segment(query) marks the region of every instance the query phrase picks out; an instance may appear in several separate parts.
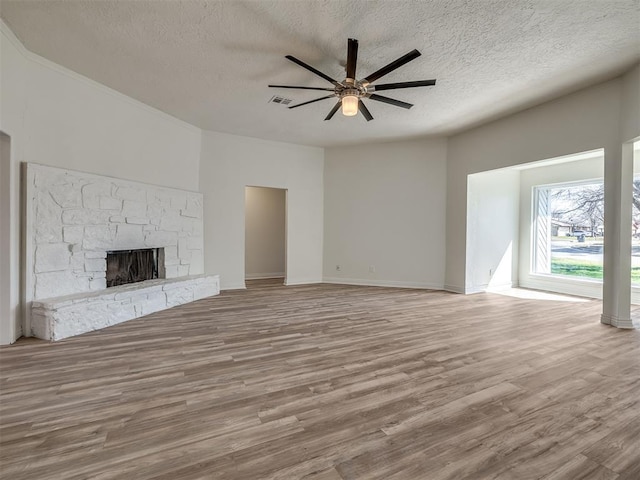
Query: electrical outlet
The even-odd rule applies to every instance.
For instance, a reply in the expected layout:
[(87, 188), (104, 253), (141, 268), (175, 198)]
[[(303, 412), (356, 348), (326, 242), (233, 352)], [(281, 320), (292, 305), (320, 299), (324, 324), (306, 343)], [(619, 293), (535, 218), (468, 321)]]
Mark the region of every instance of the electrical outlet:
[(375, 271), (375, 267), (374, 265), (370, 265), (369, 268), (369, 273), (375, 273), (376, 269)]
[(338, 263), (336, 266), (336, 271), (341, 271), (341, 267)]

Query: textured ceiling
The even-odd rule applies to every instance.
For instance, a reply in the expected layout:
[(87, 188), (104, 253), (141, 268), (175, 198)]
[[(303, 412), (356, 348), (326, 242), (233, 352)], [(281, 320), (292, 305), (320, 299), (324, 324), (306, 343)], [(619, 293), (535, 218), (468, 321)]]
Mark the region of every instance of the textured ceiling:
[[(136, 99), (204, 129), (301, 144), (327, 146), (452, 133), (619, 74), (640, 59), (640, 17), (638, 0), (465, 0), (362, 1), (354, 0), (243, 1), (100, 1), (2, 0), (0, 15), (29, 50)], [(269, 83), (326, 87), (332, 85), (284, 58), (289, 53), (339, 80), (343, 79), (348, 37), (359, 39), (358, 77), (363, 77), (417, 47), (422, 56), (384, 77), (379, 83), (437, 78), (437, 86), (383, 92), (388, 96), (416, 104), (410, 111), (370, 100), (367, 105), (376, 120), (367, 123), (361, 115), (347, 118), (338, 113), (330, 122), (322, 121), (336, 101), (326, 100), (291, 110), (268, 101), (276, 93), (300, 102), (323, 96), (324, 92), (269, 89)]]

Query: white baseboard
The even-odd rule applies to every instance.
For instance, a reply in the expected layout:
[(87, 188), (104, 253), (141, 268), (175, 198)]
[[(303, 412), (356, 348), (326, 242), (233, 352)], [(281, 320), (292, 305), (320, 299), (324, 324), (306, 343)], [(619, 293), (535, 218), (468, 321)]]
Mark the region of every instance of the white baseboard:
[(487, 291), (488, 285), (481, 285), (479, 286), (475, 286), (465, 287), (464, 293), (467, 294), (472, 294), (483, 293)]
[(323, 283), (365, 286), (374, 286), (398, 288), (410, 288), (434, 290), (442, 290), (446, 288), (441, 284), (436, 284), (417, 282), (410, 282), (386, 280), (366, 279), (359, 279), (336, 277), (323, 277)]
[(246, 285), (243, 283), (237, 283), (239, 284), (221, 285), (220, 289), (223, 290), (235, 290), (246, 289)]
[(465, 293), (464, 288), (459, 286), (446, 284), (444, 286), (444, 290), (450, 292), (454, 293), (463, 294)]
[(631, 319), (630, 318), (626, 319), (619, 318), (614, 316), (602, 314), (601, 317), (601, 323), (612, 326), (617, 328), (628, 329), (634, 329), (635, 327)]
[(277, 278), (281, 278), (285, 277), (285, 272), (273, 272), (269, 273), (260, 273), (246, 274), (245, 277), (246, 280), (265, 279)]
[(288, 279), (288, 277), (285, 281), (285, 285), (288, 286), (299, 285), (303, 285), (314, 284), (323, 283), (323, 281), (319, 279), (314, 278), (310, 279)]

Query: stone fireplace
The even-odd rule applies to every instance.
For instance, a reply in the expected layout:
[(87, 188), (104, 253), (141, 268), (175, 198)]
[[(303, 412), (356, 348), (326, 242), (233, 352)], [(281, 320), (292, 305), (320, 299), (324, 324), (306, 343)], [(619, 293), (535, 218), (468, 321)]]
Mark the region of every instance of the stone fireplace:
[[(25, 164), (27, 226), (26, 231), (26, 304), (33, 306), (28, 311), (25, 331), (42, 338), (57, 339), (95, 329), (200, 298), (220, 293), (218, 276), (204, 276), (202, 194), (34, 164)], [(96, 307), (105, 304), (104, 312)], [(123, 295), (130, 300), (122, 301)]]

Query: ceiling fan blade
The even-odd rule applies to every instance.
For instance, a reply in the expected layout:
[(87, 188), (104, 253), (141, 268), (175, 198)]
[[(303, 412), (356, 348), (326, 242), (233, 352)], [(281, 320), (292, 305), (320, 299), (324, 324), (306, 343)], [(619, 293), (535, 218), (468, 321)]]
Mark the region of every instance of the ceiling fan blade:
[(359, 110), (363, 115), (367, 121), (369, 121), (373, 120), (373, 117), (363, 102), (359, 98)]
[(414, 50), (401, 57), (366, 77), (364, 81), (371, 83), (383, 76), (398, 68), (420, 56), (421, 54), (416, 48)]
[(296, 108), (302, 106), (319, 101), (326, 99), (335, 97), (335, 95), (327, 95), (329, 96), (322, 97), (312, 100), (299, 104), (293, 106), (287, 107), (290, 109)]
[(409, 109), (414, 105), (409, 103), (408, 103), (397, 100), (387, 97), (375, 94), (372, 94), (367, 97), (373, 100), (378, 101), (392, 105), (407, 109)]
[(375, 85), (370, 87), (374, 91), (378, 91), (396, 89), (411, 88), (415, 87), (432, 86), (436, 84), (436, 80), (435, 79), (431, 80), (427, 80), (404, 82), (392, 83)]
[(324, 120), (326, 121), (331, 119), (333, 117), (340, 107), (342, 103), (342, 102), (340, 99), (332, 109)]
[(331, 88), (311, 87), (299, 86), (277, 85), (268, 85), (268, 87), (275, 88), (296, 89), (311, 90), (332, 91), (335, 89)]
[(311, 66), (292, 56), (288, 54), (285, 58), (310, 71), (335, 85), (339, 85), (339, 82), (330, 77)]
[(349, 38), (348, 41), (348, 52), (346, 70), (346, 77), (355, 80), (356, 76), (356, 68), (358, 48), (358, 40)]

